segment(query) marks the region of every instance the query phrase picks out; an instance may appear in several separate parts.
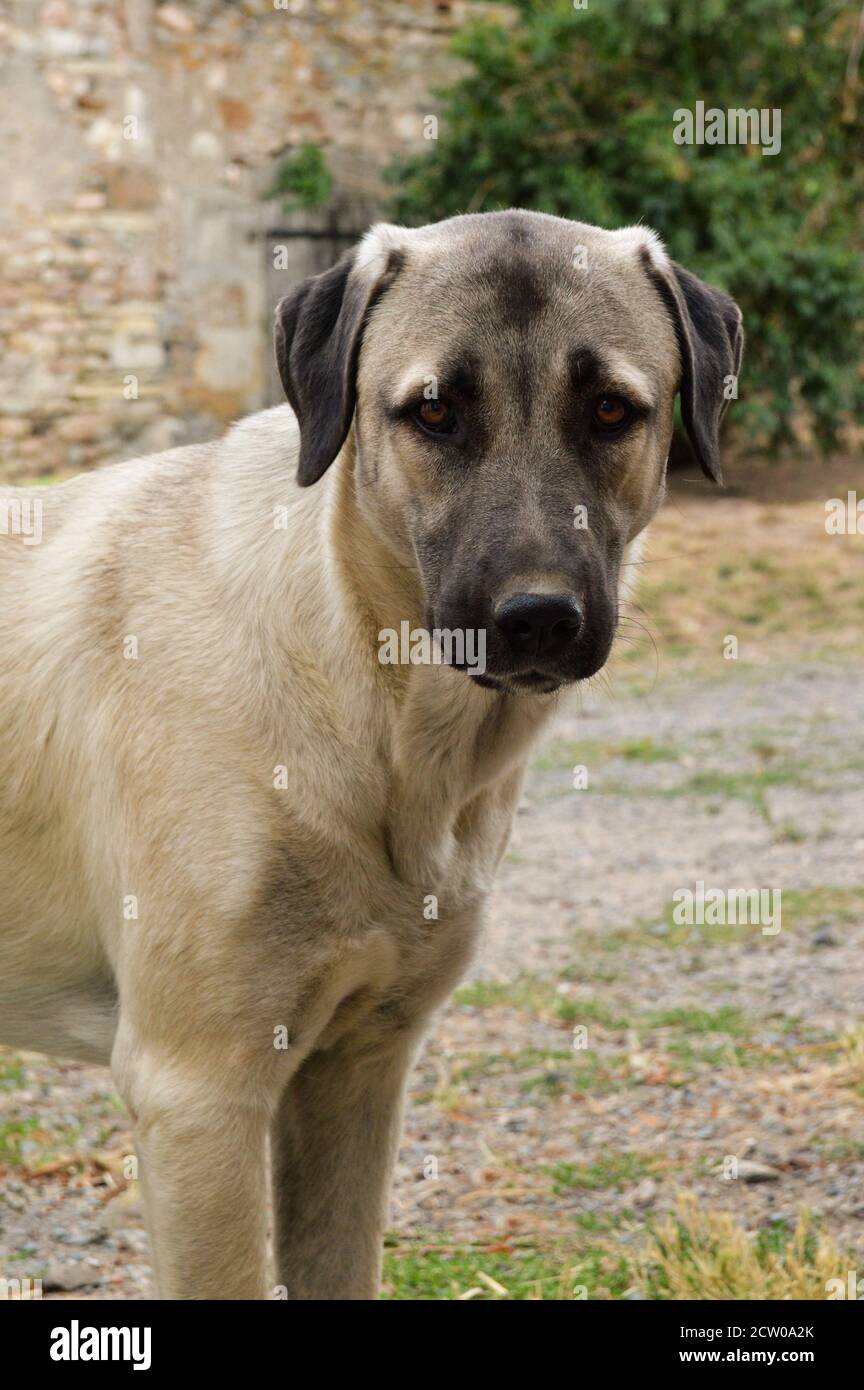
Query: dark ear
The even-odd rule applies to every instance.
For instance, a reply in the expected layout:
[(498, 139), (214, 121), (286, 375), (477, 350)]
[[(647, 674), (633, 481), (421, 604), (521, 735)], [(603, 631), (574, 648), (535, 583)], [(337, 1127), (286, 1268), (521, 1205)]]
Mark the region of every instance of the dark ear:
[(646, 268), (666, 304), (676, 330), (682, 365), (680, 391), (682, 419), (695, 455), (704, 472), (715, 482), (721, 482), (719, 427), (729, 401), (726, 389), (729, 377), (737, 377), (742, 358), (744, 339), (741, 313), (735, 301), (726, 293), (707, 285), (674, 261), (670, 261), (667, 269), (660, 268), (646, 255)]
[(357, 364), (364, 327), (372, 306), (398, 271), (401, 255), (392, 251), (383, 274), (366, 273), (362, 278), (355, 271), (355, 251), (350, 251), (326, 272), (303, 281), (277, 304), (275, 319), (275, 348), (278, 367), (286, 395), (297, 416), (302, 436), (297, 481), (307, 487), (320, 479), (339, 452), (347, 436), (355, 409)]

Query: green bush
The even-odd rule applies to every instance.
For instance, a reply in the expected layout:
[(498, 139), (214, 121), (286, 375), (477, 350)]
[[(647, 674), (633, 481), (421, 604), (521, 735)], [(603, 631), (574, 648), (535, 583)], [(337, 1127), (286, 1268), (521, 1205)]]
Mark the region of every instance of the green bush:
[[(822, 446), (836, 444), (838, 427), (864, 404), (861, 360), (864, 283), (858, 233), (864, 180), (860, 160), (864, 96), (851, 54), (858, 24), (859, 0), (591, 0), (580, 10), (569, 0), (518, 0), (497, 17), (472, 24), (457, 34), (453, 47), (468, 69), (441, 98), (439, 137), (420, 155), (391, 169), (395, 218), (414, 224), (461, 212), (520, 205), (611, 227), (642, 220), (660, 233), (674, 258), (736, 297), (744, 313), (749, 346), (735, 419), (754, 443), (770, 449), (791, 438), (795, 413), (808, 417)], [(674, 112), (699, 102), (724, 109), (780, 108), (783, 144), (777, 155), (764, 155), (756, 145), (679, 145), (673, 140)]]
[(283, 159), (276, 170), (271, 184), (263, 196), (268, 199), (280, 199), (283, 212), (290, 212), (299, 208), (310, 209), (319, 207), (327, 202), (332, 192), (332, 178), (323, 154), (315, 144), (306, 143)]

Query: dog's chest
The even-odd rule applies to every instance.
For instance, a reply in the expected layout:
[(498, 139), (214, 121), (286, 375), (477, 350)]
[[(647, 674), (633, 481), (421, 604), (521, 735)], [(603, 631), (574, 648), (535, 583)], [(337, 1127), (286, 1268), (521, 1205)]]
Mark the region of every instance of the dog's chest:
[(286, 946), (281, 958), (290, 963), (299, 1005), (316, 997), (315, 1017), (328, 1011), (334, 1028), (362, 1012), (398, 1018), (410, 1027), (444, 999), (462, 976), (477, 945), (483, 907), (508, 835), (522, 774), (505, 763), (498, 777), (486, 777), (472, 746), (449, 757), (450, 744), (391, 763), (376, 744), (359, 742), (341, 749), (338, 778), (314, 786), (307, 766), (298, 762), (289, 781), (294, 795), (283, 806), (281, 868), (271, 877), (273, 925)]
[(485, 896), (481, 891), (470, 895), (423, 891), (424, 886), (392, 885), (384, 908), (355, 923), (350, 941), (338, 944), (325, 993), (335, 1000), (318, 1044), (328, 1046), (341, 1035), (354, 1029), (370, 1037), (395, 1031), (414, 1030), (451, 993), (469, 965), (480, 934)]
[(411, 1027), (446, 997), (464, 973), (477, 944), (484, 904), (498, 856), (493, 838), (468, 831), (449, 837), (444, 856), (433, 864), (424, 857), (426, 846), (419, 842), (410, 880), (396, 872), (384, 832), (340, 836), (286, 847), (279, 876), (260, 926), (271, 943), (276, 932), (285, 941), (281, 959), (289, 964), (297, 1017), (304, 1015), (303, 1034), (308, 1038), (310, 1029), (327, 1042), (350, 1027), (400, 1026)]

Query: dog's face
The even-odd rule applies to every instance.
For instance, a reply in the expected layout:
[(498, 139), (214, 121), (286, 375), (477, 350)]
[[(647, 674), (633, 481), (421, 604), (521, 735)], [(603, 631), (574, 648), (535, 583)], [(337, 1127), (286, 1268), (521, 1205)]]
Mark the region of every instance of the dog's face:
[(731, 300), (670, 263), (655, 235), (640, 227), (613, 233), (536, 213), (512, 212), (461, 217), (414, 231), (386, 226), (374, 228), (354, 254), (290, 294), (277, 310), (277, 352), (284, 383), (301, 425), (300, 482), (313, 483), (333, 461), (355, 421), (355, 486), (358, 505), (383, 542), (420, 572), (427, 628), (485, 635), (485, 670), (468, 673), (480, 684), (514, 693), (547, 693), (597, 672), (609, 654), (617, 623), (620, 567), (628, 545), (646, 525), (662, 498), (676, 392), (697, 457), (711, 477), (719, 477), (717, 428), (741, 352), (740, 315)]

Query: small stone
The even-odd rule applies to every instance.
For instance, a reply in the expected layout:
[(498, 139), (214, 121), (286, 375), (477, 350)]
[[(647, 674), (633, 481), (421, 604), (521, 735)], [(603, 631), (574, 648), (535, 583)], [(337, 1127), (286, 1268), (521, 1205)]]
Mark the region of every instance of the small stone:
[(815, 933), (812, 939), (812, 944), (816, 947), (835, 947), (839, 944), (830, 929), (826, 927), (819, 930)]
[(97, 1282), (92, 1271), (82, 1264), (71, 1263), (67, 1264), (51, 1261), (43, 1279), (43, 1288), (47, 1291), (71, 1291)]
[(781, 1173), (776, 1169), (764, 1164), (751, 1160), (738, 1159), (737, 1167), (737, 1178), (747, 1183), (757, 1183), (771, 1181), (776, 1181), (781, 1177)]
[(156, 14), (157, 23), (177, 33), (189, 34), (195, 31), (195, 21), (187, 11), (179, 5), (165, 4), (158, 8)]
[(639, 1183), (631, 1193), (630, 1200), (635, 1207), (644, 1207), (652, 1205), (655, 1200), (657, 1191), (657, 1184), (652, 1178), (646, 1178)]
[[(107, 1233), (103, 1231), (91, 1231), (67, 1235), (64, 1239), (64, 1243), (70, 1246), (77, 1247), (83, 1247), (104, 1244), (107, 1239)], [(92, 1264), (94, 1257), (89, 1257), (88, 1262)]]

